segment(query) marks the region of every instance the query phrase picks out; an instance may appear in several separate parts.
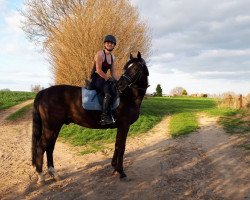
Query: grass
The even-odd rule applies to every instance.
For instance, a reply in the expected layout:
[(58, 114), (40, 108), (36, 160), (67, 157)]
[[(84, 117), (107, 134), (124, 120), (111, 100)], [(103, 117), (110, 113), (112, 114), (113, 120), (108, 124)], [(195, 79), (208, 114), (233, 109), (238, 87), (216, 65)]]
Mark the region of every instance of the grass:
[(35, 97), (36, 93), (30, 92), (22, 92), (4, 91), (0, 91), (0, 110), (6, 109), (10, 107), (18, 104), (29, 99), (33, 99)]
[(172, 136), (176, 137), (178, 136), (187, 134), (194, 131), (199, 128), (199, 127), (196, 114), (192, 112), (189, 113), (185, 112), (184, 113), (180, 113), (173, 115), (173, 116), (170, 123), (170, 132)]
[[(235, 110), (234, 112), (230, 112), (226, 115), (220, 118), (220, 124), (223, 125), (225, 131), (232, 134), (237, 133), (245, 133), (250, 132), (250, 123), (249, 121), (250, 111), (246, 109), (241, 109), (243, 110)], [(248, 120), (247, 118), (248, 116)]]
[[(144, 100), (141, 107), (141, 114), (138, 120), (130, 127), (129, 136), (137, 136), (146, 132), (152, 128), (166, 116), (171, 115), (170, 125), (170, 134), (174, 137), (176, 137), (187, 134), (196, 130), (199, 128), (198, 123), (198, 113), (202, 112), (214, 116), (218, 116), (222, 119), (220, 122), (225, 128), (227, 131), (227, 127), (232, 126), (228, 131), (232, 131), (234, 127), (239, 127), (240, 123), (245, 125), (250, 123), (241, 123), (241, 118), (248, 115), (247, 113), (237, 110), (222, 108), (217, 108), (215, 99), (206, 98), (174, 97), (176, 98), (158, 97), (152, 97)], [(115, 142), (116, 133), (116, 129), (99, 130), (87, 129), (74, 124), (63, 127), (60, 133), (60, 139), (69, 142), (74, 145), (79, 146), (85, 146), (86, 148), (81, 154), (93, 153), (102, 150), (107, 143)], [(234, 121), (235, 116), (239, 116), (239, 119)], [(246, 127), (244, 131), (249, 130)]]
[(14, 121), (22, 117), (32, 108), (33, 104), (32, 102), (31, 104), (29, 104), (25, 106), (13, 113), (9, 115), (6, 119), (6, 120), (10, 121)]
[(246, 150), (250, 150), (250, 143), (246, 144), (244, 146), (245, 151)]
[[(143, 101), (141, 108), (141, 114), (139, 118), (130, 128), (129, 132), (129, 136), (133, 136), (142, 134), (146, 132), (152, 128), (166, 116), (171, 114), (170, 132), (174, 137), (186, 134), (195, 131), (198, 127), (197, 117), (197, 113), (211, 110), (216, 108), (216, 104), (213, 99), (195, 98), (178, 98), (154, 97), (152, 98), (148, 98)], [(90, 147), (80, 153), (85, 154), (91, 152), (95, 152), (100, 150), (104, 148), (103, 145), (110, 143), (115, 141), (116, 133), (115, 129), (100, 130), (96, 130), (84, 128), (74, 124), (63, 127), (59, 135), (61, 140), (69, 142), (74, 145), (79, 146), (84, 145)]]
[[(249, 115), (249, 111), (245, 110), (236, 110), (224, 108), (217, 108), (215, 99), (205, 98), (179, 97), (149, 97), (143, 101), (141, 108), (141, 113), (139, 119), (130, 127), (129, 136), (137, 136), (146, 132), (152, 128), (166, 116), (171, 115), (170, 126), (169, 124), (170, 134), (174, 137), (176, 137), (187, 134), (196, 130), (199, 128), (198, 123), (198, 118), (197, 113), (204, 112), (210, 115), (220, 117), (220, 123), (228, 133), (245, 133), (250, 131), (250, 125), (249, 120), (243, 120)], [(115, 141), (116, 133), (116, 129), (99, 130), (84, 128), (74, 124), (67, 125), (63, 126), (59, 136), (61, 140), (68, 142), (76, 146), (85, 146), (86, 148), (80, 153), (83, 154), (93, 153), (105, 149), (105, 144), (110, 143)], [(2, 92), (0, 94), (0, 110), (17, 104), (28, 99), (31, 99), (35, 97), (35, 93), (27, 92)], [(13, 121), (21, 117), (31, 108), (32, 104), (30, 104), (22, 108), (8, 117), (8, 120)]]
[(91, 153), (95, 153), (104, 149), (106, 148), (102, 145), (98, 144), (89, 144), (91, 145), (87, 145), (85, 150), (81, 151), (80, 154), (81, 155), (90, 154)]

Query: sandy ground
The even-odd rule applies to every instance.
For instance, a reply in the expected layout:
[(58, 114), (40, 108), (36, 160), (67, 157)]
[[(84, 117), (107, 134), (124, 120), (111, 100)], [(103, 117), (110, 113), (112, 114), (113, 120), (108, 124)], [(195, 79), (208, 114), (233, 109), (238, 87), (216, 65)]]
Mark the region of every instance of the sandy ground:
[(249, 134), (241, 135), (230, 135), (225, 133), (221, 127), (216, 124), (217, 118), (209, 118), (204, 115), (200, 115), (200, 128), (198, 132), (176, 139), (171, 138), (168, 133), (168, 125), (169, 117), (165, 118), (151, 130), (142, 136), (128, 139), (125, 157), (125, 170), (129, 178), (125, 181), (120, 181), (118, 175), (114, 175), (110, 164), (113, 151), (113, 143), (107, 150), (93, 154), (81, 156), (77, 153), (79, 149), (57, 141), (54, 154), (55, 166), (63, 180), (55, 182), (45, 171), (47, 183), (43, 186), (36, 186), (37, 177), (34, 169), (31, 165), (31, 111), (25, 117), (15, 122), (7, 122), (3, 119), (17, 109), (27, 104), (27, 102), (0, 113), (0, 199), (94, 199), (107, 199), (111, 200), (122, 199), (135, 199), (148, 200), (157, 199), (161, 200), (184, 199), (217, 199), (240, 200), (250, 199), (250, 153), (241, 146), (249, 140)]

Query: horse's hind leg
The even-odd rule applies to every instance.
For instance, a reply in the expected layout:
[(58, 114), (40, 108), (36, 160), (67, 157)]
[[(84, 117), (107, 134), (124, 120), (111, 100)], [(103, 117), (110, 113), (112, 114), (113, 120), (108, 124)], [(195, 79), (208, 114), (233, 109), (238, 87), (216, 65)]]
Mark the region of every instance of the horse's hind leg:
[(44, 137), (42, 136), (37, 146), (37, 150), (36, 163), (36, 171), (38, 174), (38, 183), (39, 185), (43, 185), (45, 181), (44, 177), (42, 173), (43, 161), (43, 157), (46, 147), (46, 141)]
[(46, 148), (47, 162), (48, 172), (56, 181), (61, 180), (61, 178), (58, 174), (54, 168), (53, 153), (56, 141), (59, 131), (56, 131), (46, 130), (47, 134), (48, 137), (50, 137), (46, 139), (48, 139), (48, 144)]

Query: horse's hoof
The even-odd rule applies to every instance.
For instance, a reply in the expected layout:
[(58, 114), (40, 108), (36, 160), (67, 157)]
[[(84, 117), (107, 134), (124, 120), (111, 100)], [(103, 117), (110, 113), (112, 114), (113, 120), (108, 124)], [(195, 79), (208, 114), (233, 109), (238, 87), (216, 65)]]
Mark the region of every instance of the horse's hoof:
[(55, 181), (59, 181), (63, 179), (58, 175), (50, 174), (51, 178), (55, 180)]
[(127, 177), (120, 178), (120, 181), (125, 182), (131, 181), (131, 179), (126, 176)]
[(45, 185), (45, 180), (38, 180), (37, 182), (37, 186), (40, 187)]
[(128, 178), (127, 177), (127, 175), (123, 172), (121, 173), (120, 174), (120, 179)]
[(53, 167), (50, 167), (48, 170), (49, 175), (56, 181), (58, 181), (62, 180), (58, 173), (56, 171)]
[(38, 175), (38, 179), (37, 184), (39, 186), (44, 186), (45, 184), (45, 179), (43, 175), (41, 174), (43, 173), (39, 173)]
[(120, 173), (116, 170), (114, 170), (112, 174), (115, 175), (119, 174)]
[(53, 178), (55, 181), (59, 181), (62, 180), (61, 176), (57, 175), (58, 176), (53, 176)]

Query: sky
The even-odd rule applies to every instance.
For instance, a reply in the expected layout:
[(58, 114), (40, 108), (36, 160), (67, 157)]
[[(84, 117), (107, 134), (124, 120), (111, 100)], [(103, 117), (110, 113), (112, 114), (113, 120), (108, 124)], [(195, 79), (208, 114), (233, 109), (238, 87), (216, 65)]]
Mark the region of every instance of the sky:
[[(250, 92), (250, 0), (159, 0), (155, 1), (149, 0), (131, 0), (131, 3), (138, 8), (142, 20), (148, 23), (152, 37), (151, 55), (147, 62), (149, 67), (149, 84), (148, 93), (155, 92), (157, 84), (161, 85), (164, 94), (169, 94), (172, 89), (176, 87), (183, 87), (189, 94), (194, 93), (220, 94), (229, 91), (245, 95)], [(13, 90), (30, 91), (32, 85), (40, 85), (46, 88), (53, 83), (52, 75), (49, 69), (50, 68), (45, 55), (33, 44), (28, 41), (20, 27), (20, 16), (18, 9), (22, 8), (23, 0), (0, 0), (0, 90), (7, 88)]]

